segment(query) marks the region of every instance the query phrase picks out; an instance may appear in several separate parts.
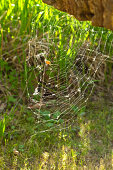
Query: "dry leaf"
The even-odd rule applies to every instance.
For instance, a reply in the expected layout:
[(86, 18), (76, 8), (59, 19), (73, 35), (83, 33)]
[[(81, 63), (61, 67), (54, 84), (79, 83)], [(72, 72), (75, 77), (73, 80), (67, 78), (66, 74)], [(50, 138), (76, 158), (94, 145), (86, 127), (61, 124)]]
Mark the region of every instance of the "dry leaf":
[(0, 112), (4, 112), (3, 111), (6, 107), (6, 103), (1, 103), (1, 100), (0, 102)]
[(44, 106), (46, 105), (42, 103), (37, 103), (31, 106), (28, 106), (28, 108), (33, 109), (39, 109)]

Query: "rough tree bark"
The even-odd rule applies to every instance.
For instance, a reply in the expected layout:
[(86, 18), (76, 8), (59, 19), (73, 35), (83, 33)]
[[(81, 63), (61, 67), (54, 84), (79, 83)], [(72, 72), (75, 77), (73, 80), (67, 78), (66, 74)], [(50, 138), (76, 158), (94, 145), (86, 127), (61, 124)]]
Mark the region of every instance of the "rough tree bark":
[(53, 6), (61, 11), (66, 12), (74, 16), (75, 16), (75, 18), (81, 21), (87, 21), (85, 20), (92, 21), (92, 25), (101, 27), (105, 27), (105, 28), (113, 30), (113, 0), (43, 0), (43, 2), (48, 4), (49, 5)]

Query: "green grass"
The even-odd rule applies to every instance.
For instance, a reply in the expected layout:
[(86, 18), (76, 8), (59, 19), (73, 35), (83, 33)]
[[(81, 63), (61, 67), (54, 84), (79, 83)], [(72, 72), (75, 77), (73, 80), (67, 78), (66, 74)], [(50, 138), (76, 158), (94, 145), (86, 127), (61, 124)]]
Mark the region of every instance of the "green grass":
[[(41, 133), (37, 133), (36, 126), (37, 128), (37, 124), (35, 119), (33, 113), (26, 109), (21, 108), (21, 111), (16, 111), (14, 116), (12, 120), (7, 125), (7, 127), (4, 138), (5, 138), (4, 144), (0, 150), (0, 155), (1, 159), (0, 166), (2, 168), (11, 169), (16, 168), (39, 169), (45, 168), (46, 169), (52, 169), (52, 167), (59, 169), (70, 169), (75, 167), (79, 169), (80, 168), (86, 167), (87, 169), (92, 167), (93, 169), (97, 167), (104, 166), (104, 169), (112, 169), (113, 154), (112, 150), (113, 132), (113, 109), (106, 108), (102, 111), (95, 107), (98, 103), (93, 104), (95, 105), (91, 105), (91, 108), (87, 109), (85, 116), (77, 116), (75, 124), (71, 127), (66, 130), (60, 131), (56, 131)], [(14, 148), (20, 153), (15, 155)], [(6, 119), (7, 122), (7, 116)]]
[[(84, 113), (80, 112), (76, 116), (74, 124), (67, 129), (60, 131), (60, 129), (49, 131), (42, 133), (40, 132), (46, 129), (52, 127), (58, 123), (54, 121), (39, 126), (38, 119), (28, 107), (30, 98), (28, 92), (32, 93), (35, 85), (36, 79), (34, 79), (35, 75), (35, 64), (30, 69), (27, 64), (26, 59), (28, 56), (28, 41), (37, 34), (37, 39), (41, 40), (44, 38), (45, 42), (49, 42), (50, 53), (47, 59), (54, 60), (54, 63), (59, 66), (59, 70), (63, 70), (61, 76), (65, 74), (68, 70), (66, 66), (72, 67), (73, 63), (69, 62), (74, 60), (80, 46), (86, 41), (90, 41), (92, 49), (97, 45), (101, 37), (102, 43), (99, 50), (112, 57), (113, 52), (112, 43), (113, 33), (103, 28), (92, 27), (89, 22), (80, 22), (76, 20), (71, 16), (53, 9), (42, 3), (42, 1), (29, 0), (8, 0), (6, 1), (2, 0), (0, 4), (0, 82), (0, 145), (1, 143), (0, 152), (0, 169), (70, 169), (82, 169), (86, 167), (86, 169), (94, 169), (98, 168), (102, 169), (112, 169), (113, 161), (113, 108), (105, 106), (102, 111), (102, 107), (98, 108), (97, 105), (103, 105), (103, 103), (95, 103), (90, 105), (86, 108)], [(42, 116), (42, 120), (50, 120), (49, 114), (49, 110), (41, 111)], [(112, 64), (109, 62), (106, 77), (106, 82), (112, 71)], [(57, 69), (51, 73), (51, 77), (55, 77)], [(61, 113), (57, 112), (54, 113), (55, 118)], [(55, 83), (61, 84), (57, 80)], [(63, 85), (61, 88), (64, 89)]]

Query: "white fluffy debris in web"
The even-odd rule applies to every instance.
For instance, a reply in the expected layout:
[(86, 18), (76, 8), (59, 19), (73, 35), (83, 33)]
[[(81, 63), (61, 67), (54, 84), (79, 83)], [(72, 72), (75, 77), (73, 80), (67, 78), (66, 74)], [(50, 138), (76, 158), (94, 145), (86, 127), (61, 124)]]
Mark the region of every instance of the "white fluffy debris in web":
[(38, 87), (36, 87), (34, 93), (33, 94), (34, 96), (39, 94)]

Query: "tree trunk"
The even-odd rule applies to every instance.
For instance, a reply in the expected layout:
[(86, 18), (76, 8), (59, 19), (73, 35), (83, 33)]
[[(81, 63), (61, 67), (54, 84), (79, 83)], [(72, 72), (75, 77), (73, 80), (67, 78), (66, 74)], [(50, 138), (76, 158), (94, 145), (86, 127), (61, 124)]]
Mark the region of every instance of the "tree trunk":
[(113, 0), (43, 0), (43, 2), (48, 4), (49, 5), (53, 6), (57, 9), (61, 11), (66, 12), (74, 16), (75, 16), (75, 18), (81, 21), (92, 21), (92, 25), (101, 27), (105, 27), (105, 28), (113, 30)]

